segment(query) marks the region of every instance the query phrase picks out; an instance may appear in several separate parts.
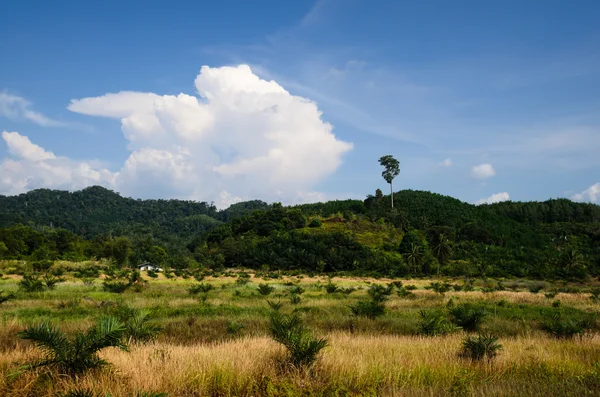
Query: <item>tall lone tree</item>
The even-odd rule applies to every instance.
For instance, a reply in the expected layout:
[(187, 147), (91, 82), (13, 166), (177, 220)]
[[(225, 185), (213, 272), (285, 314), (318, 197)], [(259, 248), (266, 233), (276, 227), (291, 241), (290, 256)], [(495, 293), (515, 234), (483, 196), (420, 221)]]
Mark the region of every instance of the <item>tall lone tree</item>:
[(391, 200), (391, 207), (394, 208), (393, 193), (393, 183), (392, 185), (393, 180), (400, 172), (399, 161), (395, 159), (392, 155), (386, 155), (379, 158), (379, 163), (386, 169), (382, 172), (382, 176), (386, 181), (386, 182), (390, 184)]

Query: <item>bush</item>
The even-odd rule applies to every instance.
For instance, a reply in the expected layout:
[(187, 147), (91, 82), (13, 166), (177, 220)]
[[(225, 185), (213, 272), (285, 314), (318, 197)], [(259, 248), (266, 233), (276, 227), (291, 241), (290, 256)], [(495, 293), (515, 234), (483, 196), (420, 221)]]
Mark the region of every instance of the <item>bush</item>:
[(443, 295), (451, 289), (452, 285), (448, 283), (433, 282), (428, 287), (427, 285), (426, 289), (430, 289), (434, 291), (439, 294)]
[(332, 283), (330, 279), (329, 281), (324, 287), (327, 293), (330, 294), (337, 292), (338, 292), (338, 287), (333, 283)]
[(297, 294), (291, 294), (290, 297), (290, 302), (295, 305), (299, 304), (302, 300), (301, 296)]
[(189, 287), (187, 292), (191, 295), (195, 295), (201, 292), (203, 293), (207, 293), (213, 289), (214, 289), (213, 285), (206, 283), (200, 283), (202, 284), (197, 284)]
[(368, 290), (368, 293), (374, 302), (384, 302), (388, 300), (393, 291), (393, 284), (386, 287), (382, 285), (377, 285), (372, 285)]
[(359, 301), (354, 305), (350, 306), (353, 315), (366, 317), (372, 319), (379, 317), (385, 314), (385, 305), (380, 302), (372, 300), (367, 301)]
[(272, 311), (270, 315), (270, 332), (273, 339), (281, 344), (287, 349), (289, 356), (288, 360), (291, 366), (297, 369), (308, 369), (315, 363), (321, 350), (328, 345), (327, 339), (322, 339), (314, 338), (309, 330), (304, 326), (302, 321), (297, 314), (289, 315), (282, 314), (278, 311)]
[(593, 302), (600, 302), (600, 287), (594, 287), (596, 288), (592, 288), (590, 298)]
[(4, 291), (0, 291), (0, 305), (14, 298), (16, 294), (12, 293), (5, 293)]
[(290, 289), (290, 293), (293, 295), (300, 295), (304, 293), (306, 291), (300, 286), (295, 286), (291, 288)]
[(590, 316), (581, 316), (567, 315), (559, 311), (545, 315), (541, 322), (541, 328), (549, 334), (557, 338), (565, 339), (572, 338), (576, 336), (582, 336), (590, 329), (594, 327), (595, 323), (595, 319)]
[(259, 284), (257, 289), (260, 294), (264, 296), (270, 295), (274, 290), (274, 287), (273, 287), (268, 284)]
[(122, 293), (126, 291), (129, 287), (130, 286), (127, 282), (121, 281), (111, 280), (107, 280), (103, 282), (103, 290), (107, 292), (116, 293)]
[(320, 219), (316, 218), (315, 218), (309, 223), (309, 227), (313, 228), (317, 228), (322, 226), (322, 223)]
[(399, 297), (404, 298), (411, 299), (415, 297), (415, 294), (404, 287), (403, 287), (399, 289), (398, 288), (397, 294)]
[(484, 307), (468, 303), (464, 303), (448, 309), (452, 323), (453, 323), (468, 332), (478, 331), (487, 314)]
[(41, 280), (39, 275), (28, 273), (23, 275), (22, 281), (21, 279), (18, 284), (21, 290), (28, 293), (44, 291), (45, 287), (44, 282)]
[(530, 286), (528, 289), (530, 293), (535, 294), (536, 294), (541, 291), (544, 287), (542, 284), (537, 284)]
[(434, 310), (429, 311), (421, 310), (419, 313), (421, 320), (418, 332), (420, 335), (431, 336), (444, 335), (454, 331), (457, 329), (453, 324), (449, 322), (444, 313), (440, 311)]
[(485, 357), (489, 361), (493, 359), (498, 353), (502, 349), (502, 345), (498, 341), (498, 337), (491, 335), (481, 334), (477, 336), (466, 336), (462, 344), (462, 348), (459, 354), (461, 357), (470, 359), (474, 361), (482, 361)]

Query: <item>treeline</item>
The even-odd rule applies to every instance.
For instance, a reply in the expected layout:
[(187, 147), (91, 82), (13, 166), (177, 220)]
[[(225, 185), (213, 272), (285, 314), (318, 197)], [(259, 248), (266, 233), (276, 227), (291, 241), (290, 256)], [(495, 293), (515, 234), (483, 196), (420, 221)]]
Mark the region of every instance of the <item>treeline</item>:
[(79, 236), (89, 239), (102, 235), (125, 236), (131, 237), (150, 236), (164, 244), (180, 244), (182, 239), (205, 232), (224, 222), (243, 216), (255, 210), (269, 208), (268, 204), (258, 200), (234, 204), (227, 209), (220, 211), (211, 203), (176, 200), (137, 200), (123, 197), (112, 191), (96, 185), (73, 193), (58, 190), (40, 189), (16, 196), (0, 196), (0, 227), (9, 227), (17, 225), (26, 225), (36, 228), (46, 228), (65, 229)]
[(581, 279), (600, 275), (600, 207), (562, 199), (527, 203), (508, 202), (490, 205), (474, 206), (453, 198), (427, 192), (406, 190), (395, 193), (395, 208), (391, 210), (389, 198), (380, 192), (363, 200), (346, 200), (286, 207), (257, 201), (239, 203), (219, 212), (211, 204), (171, 200), (129, 200), (103, 188), (94, 187), (71, 193), (42, 190), (15, 197), (0, 197), (0, 202), (10, 205), (1, 209), (0, 258), (19, 259), (36, 259), (40, 258), (78, 260), (93, 258), (111, 258), (122, 265), (151, 261), (163, 266), (180, 267), (201, 266), (213, 268), (238, 267), (306, 272), (329, 272), (381, 276), (424, 276), (436, 274), (454, 276), (511, 276), (541, 278)]

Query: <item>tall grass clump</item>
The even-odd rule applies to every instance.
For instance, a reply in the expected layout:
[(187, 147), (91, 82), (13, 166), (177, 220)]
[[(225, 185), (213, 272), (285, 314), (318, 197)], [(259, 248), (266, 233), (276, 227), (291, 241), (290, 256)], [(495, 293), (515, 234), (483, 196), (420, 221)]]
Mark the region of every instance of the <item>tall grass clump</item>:
[(316, 361), (321, 350), (329, 344), (325, 338), (315, 338), (310, 331), (305, 326), (301, 318), (296, 314), (287, 315), (277, 311), (270, 312), (270, 332), (273, 339), (283, 345), (286, 349), (288, 353), (287, 361), (291, 367), (301, 370), (308, 369), (313, 366)]

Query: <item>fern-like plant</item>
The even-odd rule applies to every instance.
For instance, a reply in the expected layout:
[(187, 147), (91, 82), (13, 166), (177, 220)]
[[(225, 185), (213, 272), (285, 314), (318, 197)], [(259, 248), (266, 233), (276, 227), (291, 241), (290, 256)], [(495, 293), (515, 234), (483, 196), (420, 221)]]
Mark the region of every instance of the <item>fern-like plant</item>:
[(470, 359), (474, 361), (482, 361), (485, 357), (489, 361), (493, 359), (498, 353), (502, 349), (502, 345), (498, 341), (498, 337), (491, 335), (481, 334), (477, 336), (466, 336), (463, 341), (461, 351), (459, 352), (459, 356)]
[(72, 375), (81, 374), (90, 370), (100, 368), (108, 363), (98, 356), (98, 352), (109, 347), (117, 347), (126, 351), (127, 347), (123, 340), (126, 329), (124, 324), (115, 317), (105, 317), (86, 331), (79, 331), (70, 338), (63, 332), (48, 322), (43, 322), (29, 327), (17, 335), (22, 339), (28, 340), (34, 343), (43, 353), (44, 357), (40, 360), (26, 366), (27, 369), (42, 367), (51, 367), (61, 374)]
[(385, 314), (385, 305), (381, 302), (373, 300), (369, 300), (367, 301), (358, 301), (355, 305), (349, 306), (354, 316), (359, 316), (366, 317), (371, 319), (375, 319)]
[(297, 314), (287, 315), (283, 314), (278, 311), (272, 311), (270, 315), (270, 332), (273, 339), (283, 345), (287, 350), (289, 355), (288, 359), (291, 366), (297, 369), (308, 369), (315, 363), (321, 350), (329, 344), (326, 339), (313, 337), (310, 331), (304, 325), (301, 319)]
[(582, 336), (595, 325), (595, 319), (590, 316), (578, 317), (566, 315), (559, 311), (545, 315), (541, 323), (541, 328), (552, 336), (562, 339), (568, 339), (577, 336)]

